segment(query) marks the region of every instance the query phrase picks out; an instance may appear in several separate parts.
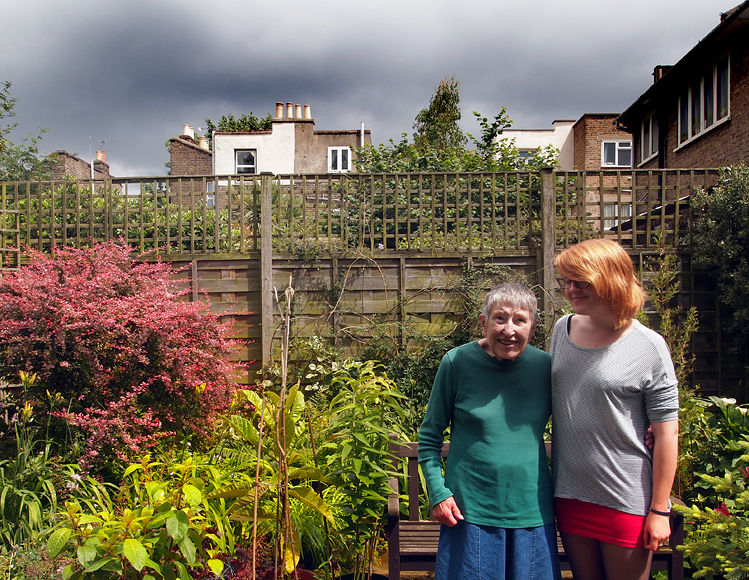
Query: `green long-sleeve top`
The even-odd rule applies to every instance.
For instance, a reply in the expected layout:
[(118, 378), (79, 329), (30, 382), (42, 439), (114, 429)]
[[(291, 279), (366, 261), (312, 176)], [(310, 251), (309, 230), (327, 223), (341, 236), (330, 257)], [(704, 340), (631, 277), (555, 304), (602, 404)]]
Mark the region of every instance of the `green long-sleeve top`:
[[(473, 524), (509, 528), (538, 527), (554, 520), (552, 484), (542, 435), (551, 413), (550, 355), (529, 345), (515, 361), (500, 361), (486, 353), (476, 341), (450, 350), (443, 358), (436, 376), (419, 436), (419, 459), (432, 507), (453, 495), (466, 521)], [(443, 477), (440, 455), (445, 430), (449, 425), (451, 446)]]

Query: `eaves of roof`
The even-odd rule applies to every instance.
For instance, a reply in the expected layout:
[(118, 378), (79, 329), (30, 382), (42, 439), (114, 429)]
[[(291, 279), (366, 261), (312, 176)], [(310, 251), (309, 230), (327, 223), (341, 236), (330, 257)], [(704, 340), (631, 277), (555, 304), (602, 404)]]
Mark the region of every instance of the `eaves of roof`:
[(633, 132), (645, 113), (649, 114), (656, 106), (660, 99), (677, 91), (694, 76), (694, 72), (708, 66), (715, 57), (715, 51), (727, 42), (729, 38), (736, 33), (746, 29), (749, 24), (749, 0), (746, 0), (739, 5), (725, 13), (721, 14), (721, 22), (657, 81), (618, 117), (616, 121), (618, 127), (629, 132)]

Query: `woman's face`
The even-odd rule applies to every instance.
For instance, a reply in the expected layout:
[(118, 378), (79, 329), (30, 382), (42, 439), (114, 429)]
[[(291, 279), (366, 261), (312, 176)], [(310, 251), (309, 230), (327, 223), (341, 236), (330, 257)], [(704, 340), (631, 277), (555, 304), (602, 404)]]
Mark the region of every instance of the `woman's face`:
[(585, 288), (581, 288), (573, 282), (569, 287), (564, 290), (565, 295), (567, 299), (571, 304), (578, 315), (589, 315), (595, 312), (602, 307), (608, 309), (607, 305), (600, 297), (591, 283)]
[(480, 318), (483, 333), (486, 340), (485, 350), (492, 356), (500, 360), (514, 360), (520, 356), (526, 348), (536, 326), (528, 311), (508, 304), (499, 304), (494, 307), (487, 320), (482, 314)]

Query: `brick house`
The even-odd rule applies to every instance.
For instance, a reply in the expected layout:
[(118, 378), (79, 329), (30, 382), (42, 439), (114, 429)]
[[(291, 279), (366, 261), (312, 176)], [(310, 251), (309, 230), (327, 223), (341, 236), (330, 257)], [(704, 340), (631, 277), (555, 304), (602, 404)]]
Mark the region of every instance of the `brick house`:
[(193, 127), (184, 124), (181, 136), (169, 138), (170, 164), (171, 175), (178, 176), (212, 175), (213, 170), (213, 156), (208, 146), (207, 138), (203, 136), (195, 138)]
[(258, 174), (264, 171), (276, 174), (336, 173), (354, 171), (353, 162), (355, 149), (371, 142), (371, 131), (363, 128), (352, 130), (316, 130), (309, 105), (284, 104), (279, 102), (276, 106), (276, 113), (270, 130), (238, 131), (216, 131), (213, 135), (213, 151), (208, 150), (207, 144), (196, 140), (190, 127), (186, 125), (181, 136), (170, 139), (171, 172), (173, 176)]
[(691, 50), (673, 66), (656, 66), (653, 73), (654, 83), (628, 108), (617, 119), (618, 126), (634, 135), (634, 168), (700, 168), (728, 166), (745, 160), (749, 139), (749, 29), (745, 26), (749, 15), (749, 0), (721, 15), (719, 24)]
[(615, 121), (619, 114), (585, 114), (577, 120), (554, 120), (552, 129), (531, 130), (519, 129), (505, 130), (499, 138), (513, 138), (521, 156), (529, 157), (540, 147), (551, 145), (559, 150), (559, 166), (563, 171), (613, 169), (626, 169), (631, 167), (631, 135), (615, 126)]
[(49, 156), (46, 161), (52, 173), (52, 178), (56, 180), (61, 179), (66, 176), (72, 176), (81, 181), (93, 179), (97, 180), (110, 178), (109, 164), (106, 161), (106, 152), (102, 151), (96, 151), (96, 158), (93, 162), (93, 174), (91, 164), (87, 162), (75, 155), (63, 150), (58, 150)]

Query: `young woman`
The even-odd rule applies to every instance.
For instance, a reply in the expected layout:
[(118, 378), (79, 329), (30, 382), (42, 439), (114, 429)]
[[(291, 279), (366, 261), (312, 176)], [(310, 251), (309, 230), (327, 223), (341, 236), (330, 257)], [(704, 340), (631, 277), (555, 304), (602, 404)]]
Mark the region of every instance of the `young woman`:
[[(598, 239), (585, 241), (560, 253), (554, 261), (561, 275), (558, 281), (576, 314), (563, 317), (555, 327), (552, 338), (553, 471), (555, 502), (558, 528), (576, 580), (632, 580), (648, 578), (652, 553), (667, 542), (669, 535), (670, 493), (676, 469), (678, 438), (678, 388), (669, 350), (662, 337), (633, 319), (644, 303), (644, 292), (638, 282), (629, 255), (615, 242)], [(650, 425), (655, 438), (652, 454), (645, 446), (645, 433)]]

